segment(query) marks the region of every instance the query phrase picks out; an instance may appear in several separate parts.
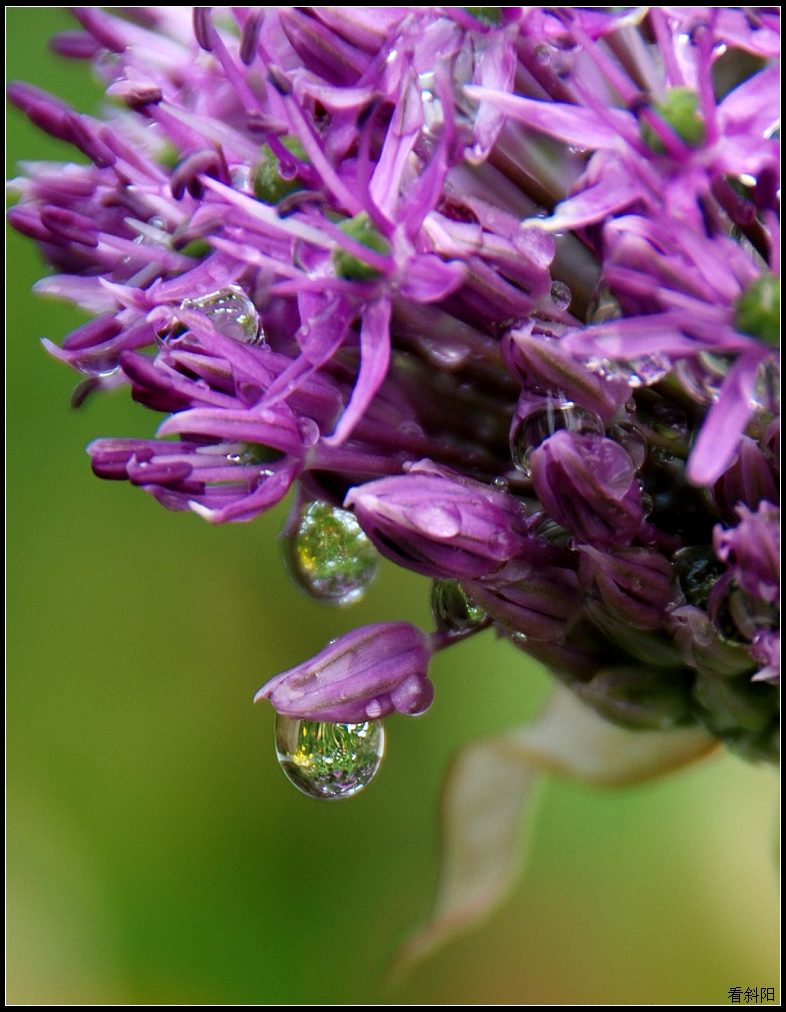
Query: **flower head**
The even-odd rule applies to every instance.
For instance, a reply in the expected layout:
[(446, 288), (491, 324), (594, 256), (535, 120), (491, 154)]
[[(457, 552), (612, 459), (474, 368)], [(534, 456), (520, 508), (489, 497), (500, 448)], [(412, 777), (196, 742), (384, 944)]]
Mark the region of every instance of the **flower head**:
[[(37, 286), (96, 315), (48, 351), (83, 375), (74, 403), (104, 388), (126, 386), (136, 400), (163, 415), (154, 438), (100, 438), (88, 447), (95, 474), (140, 486), (169, 509), (193, 511), (213, 523), (252, 520), (296, 487), (298, 505), (286, 537), (302, 537), (308, 508), (308, 552), (351, 553), (359, 538), (321, 538), (314, 519), (348, 511), (383, 556), (438, 581), (438, 630), (432, 639), (402, 622), (357, 630), (260, 691), (282, 713), (314, 721), (361, 721), (390, 712), (420, 713), (432, 699), (425, 671), (429, 654), (489, 626), (552, 668), (584, 702), (620, 723), (663, 728), (695, 721), (751, 754), (769, 753), (774, 669), (777, 590), (778, 281), (777, 16), (768, 8), (278, 8), (135, 8), (123, 15), (77, 7), (82, 30), (53, 40), (61, 56), (96, 61), (111, 103), (98, 118), (20, 82), (10, 85), (9, 97), (36, 125), (81, 152), (82, 164), (25, 166), (10, 223), (38, 243), (55, 272)], [(374, 572), (365, 557), (346, 571)]]

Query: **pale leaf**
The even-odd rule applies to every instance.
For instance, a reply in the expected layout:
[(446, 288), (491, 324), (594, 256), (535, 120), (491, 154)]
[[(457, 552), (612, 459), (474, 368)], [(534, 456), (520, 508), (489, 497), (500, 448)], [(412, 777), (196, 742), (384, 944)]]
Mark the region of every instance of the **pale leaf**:
[(711, 753), (718, 745), (706, 732), (694, 727), (668, 731), (632, 731), (609, 723), (559, 685), (539, 718), (531, 725), (471, 745), (458, 755), (449, 773), (443, 797), (442, 828), (442, 864), (435, 906), (430, 922), (399, 950), (393, 964), (393, 976), (405, 971), (457, 933), (472, 927), (504, 899), (524, 864), (523, 839), (531, 825), (537, 784), (545, 773), (563, 775), (593, 786), (611, 787), (638, 783), (670, 772)]

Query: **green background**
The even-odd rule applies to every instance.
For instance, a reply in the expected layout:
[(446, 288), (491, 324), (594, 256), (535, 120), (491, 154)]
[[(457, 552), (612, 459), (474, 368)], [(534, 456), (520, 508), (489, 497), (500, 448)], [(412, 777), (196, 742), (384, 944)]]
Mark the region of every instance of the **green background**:
[[(10, 234), (7, 247), (8, 483), (8, 915), (7, 996), (10, 1003), (218, 1004), (357, 1003), (726, 1003), (729, 987), (777, 987), (776, 774), (725, 755), (652, 785), (607, 794), (553, 781), (544, 791), (528, 873), (501, 911), (414, 971), (405, 985), (385, 986), (384, 969), (397, 946), (427, 913), (436, 875), (436, 821), (441, 782), (450, 758), (463, 743), (523, 721), (537, 709), (547, 685), (543, 672), (488, 634), (439, 656), (432, 667), (438, 698), (427, 716), (388, 721), (388, 755), (375, 785), (354, 800), (332, 804), (309, 801), (288, 785), (273, 758), (271, 711), (250, 699), (266, 678), (317, 651), (330, 638), (362, 622), (407, 619), (427, 626), (427, 581), (385, 567), (364, 602), (348, 612), (326, 609), (302, 596), (284, 574), (278, 537), (283, 510), (251, 523), (213, 529), (195, 516), (169, 513), (132, 486), (93, 479), (83, 447), (96, 435), (151, 435), (158, 420), (119, 392), (68, 408), (76, 376), (41, 350), (41, 336), (59, 340), (80, 319), (73, 310), (29, 293), (42, 268), (31, 242)], [(60, 9), (7, 9), (8, 76), (38, 83), (90, 111), (100, 94), (86, 67), (47, 55), (46, 37), (71, 21)], [(8, 114), (9, 176), (19, 159), (70, 159), (67, 147), (45, 139), (14, 110)]]

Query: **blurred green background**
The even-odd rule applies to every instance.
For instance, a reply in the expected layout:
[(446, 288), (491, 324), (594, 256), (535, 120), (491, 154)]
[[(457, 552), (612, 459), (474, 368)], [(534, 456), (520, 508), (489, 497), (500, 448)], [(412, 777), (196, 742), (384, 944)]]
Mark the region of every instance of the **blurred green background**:
[[(383, 985), (385, 967), (397, 945), (425, 918), (435, 882), (439, 788), (450, 757), (463, 744), (526, 719), (537, 710), (548, 684), (541, 670), (487, 635), (438, 656), (433, 668), (438, 700), (424, 718), (388, 720), (388, 755), (374, 786), (352, 801), (332, 804), (307, 800), (287, 784), (273, 757), (271, 710), (250, 700), (265, 679), (317, 651), (332, 636), (365, 622), (404, 618), (427, 626), (427, 581), (385, 567), (365, 602), (348, 611), (329, 611), (301, 595), (284, 573), (278, 536), (283, 510), (252, 523), (214, 529), (194, 516), (168, 513), (137, 489), (92, 478), (84, 448), (97, 435), (151, 435), (157, 419), (120, 392), (91, 400), (77, 412), (68, 407), (76, 376), (41, 350), (41, 336), (58, 340), (81, 319), (73, 310), (29, 293), (42, 268), (32, 243), (12, 234), (7, 244), (8, 762), (8, 1001), (13, 1004), (331, 1004), (726, 1003), (730, 987), (777, 987), (779, 966), (776, 874), (777, 783), (775, 774), (725, 755), (653, 785), (607, 794), (553, 781), (545, 789), (528, 872), (507, 904), (489, 921), (456, 941), (393, 989)], [(59, 8), (6, 8), (8, 76), (38, 83), (90, 111), (100, 95), (87, 67), (48, 55), (45, 40), (72, 20)], [(9, 177), (20, 159), (71, 159), (68, 148), (45, 139), (14, 110), (8, 112)]]

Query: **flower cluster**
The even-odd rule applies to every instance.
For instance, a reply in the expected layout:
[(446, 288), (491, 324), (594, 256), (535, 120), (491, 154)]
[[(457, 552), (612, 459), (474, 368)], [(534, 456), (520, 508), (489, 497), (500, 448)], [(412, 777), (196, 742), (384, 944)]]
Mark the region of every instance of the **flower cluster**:
[(37, 289), (72, 300), (96, 316), (49, 351), (84, 375), (75, 400), (112, 385), (128, 385), (134, 398), (165, 416), (154, 439), (99, 439), (88, 448), (95, 474), (137, 484), (169, 509), (194, 511), (212, 523), (251, 520), (297, 487), (288, 535), (300, 580), (327, 600), (350, 601), (373, 572), (370, 548), (434, 580), (435, 634), (400, 623), (358, 630), (259, 690), (282, 715), (349, 722), (427, 708), (434, 693), (425, 673), (430, 653), (489, 626), (544, 663), (586, 703), (625, 726), (665, 729), (698, 722), (751, 757), (772, 755), (777, 718), (778, 636), (778, 147), (778, 15), (770, 8), (193, 8), (128, 8), (122, 16), (76, 7), (81, 28), (52, 40), (61, 56), (94, 61), (111, 101), (100, 120), (20, 82), (10, 86), (10, 98), (37, 126), (78, 149), (89, 163), (26, 165), (10, 223), (37, 242), (55, 271)]

